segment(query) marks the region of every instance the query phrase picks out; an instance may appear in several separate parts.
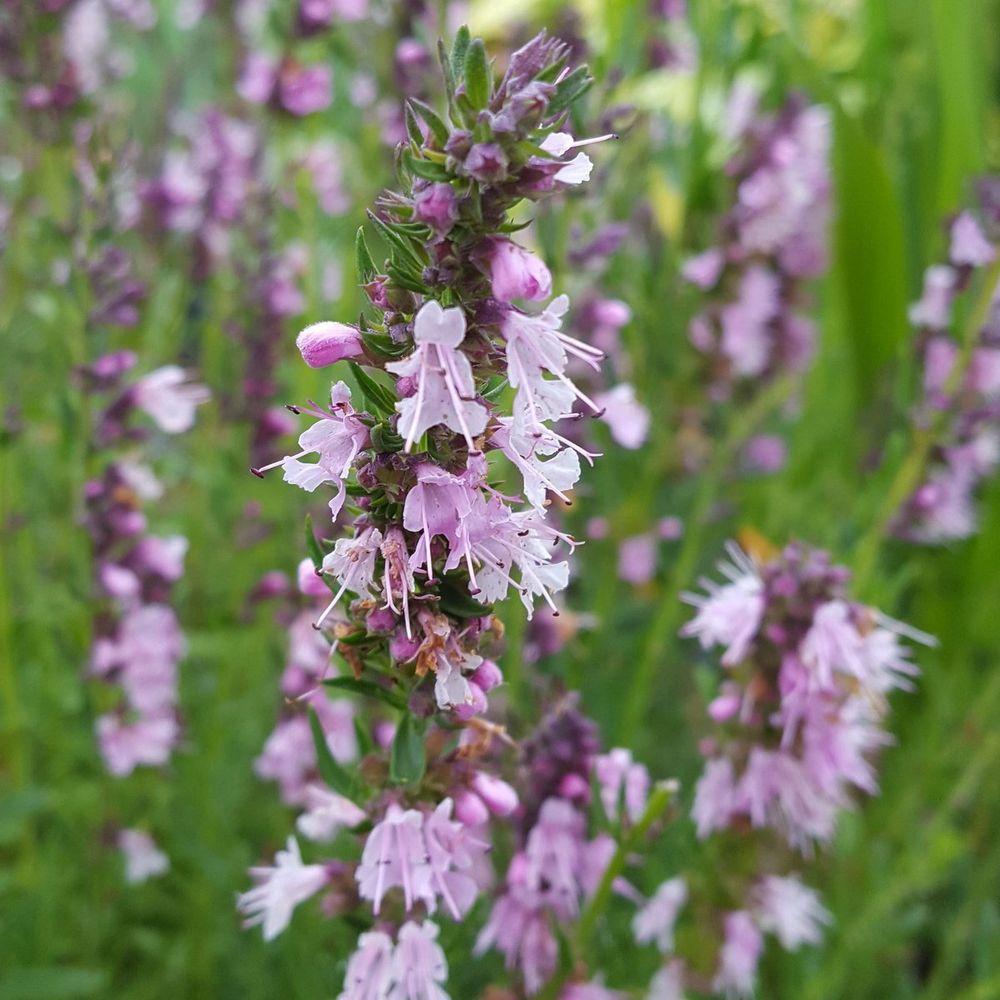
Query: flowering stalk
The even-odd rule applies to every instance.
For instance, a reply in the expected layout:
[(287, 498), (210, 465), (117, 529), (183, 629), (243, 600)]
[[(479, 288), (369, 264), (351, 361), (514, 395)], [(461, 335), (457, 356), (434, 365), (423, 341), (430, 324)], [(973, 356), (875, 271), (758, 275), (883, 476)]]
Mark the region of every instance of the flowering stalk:
[[(689, 966), (674, 958), (660, 975), (676, 983), (677, 996), (682, 985), (736, 997), (752, 995), (765, 934), (773, 934), (787, 951), (820, 941), (830, 917), (816, 893), (798, 880), (799, 854), (810, 856), (832, 839), (841, 811), (852, 807), (856, 793), (875, 794), (878, 788), (874, 755), (892, 739), (883, 726), (892, 689), (911, 690), (916, 670), (901, 639), (930, 643), (931, 638), (847, 597), (848, 570), (831, 564), (825, 553), (794, 544), (775, 557), (759, 563), (731, 546), (731, 563), (719, 563), (725, 583), (703, 582), (708, 595), (685, 594), (698, 613), (681, 631), (698, 639), (704, 649), (722, 647), (723, 680), (707, 711), (716, 733), (701, 743), (707, 764), (696, 788), (692, 812), (699, 839), (718, 837), (728, 857), (752, 858), (749, 868), (736, 865), (697, 883), (710, 904), (691, 908), (711, 925), (700, 929), (699, 940), (710, 940), (721, 931), (721, 948), (701, 951)], [(686, 881), (672, 880), (637, 914), (634, 927), (639, 942), (657, 939), (662, 954), (674, 954), (674, 925), (687, 898)]]
[[(186, 648), (176, 615), (169, 604), (170, 591), (182, 575), (187, 541), (182, 535), (165, 537), (147, 534), (143, 502), (160, 498), (164, 489), (149, 468), (137, 461), (136, 445), (149, 435), (143, 427), (133, 425), (133, 416), (144, 411), (164, 433), (178, 434), (192, 427), (196, 407), (208, 400), (207, 389), (187, 382), (185, 373), (177, 366), (166, 366), (128, 383), (125, 378), (138, 359), (131, 352), (121, 351), (103, 356), (81, 372), (85, 391), (108, 400), (96, 421), (93, 454), (102, 458), (103, 472), (86, 484), (87, 526), (93, 542), (98, 610), (88, 672), (117, 694), (112, 705), (95, 720), (100, 749), (107, 770), (115, 777), (127, 776), (138, 766), (165, 765), (181, 733), (177, 713), (177, 668)], [(165, 870), (166, 861), (146, 834), (124, 830), (120, 842), (128, 861), (128, 879), (134, 882)]]
[[(546, 521), (550, 493), (568, 502), (587, 453), (553, 426), (579, 403), (595, 412), (599, 408), (566, 375), (571, 358), (597, 368), (602, 354), (561, 331), (568, 301), (551, 297), (551, 275), (543, 262), (512, 239), (511, 208), (586, 181), (592, 166), (583, 141), (558, 130), (568, 109), (590, 84), (585, 69), (568, 70), (566, 46), (541, 34), (512, 55), (502, 78), (494, 79), (482, 42), (461, 31), (450, 51), (440, 48), (448, 105), (446, 117), (414, 99), (407, 105), (407, 140), (396, 152), (404, 193), (385, 193), (368, 219), (389, 252), (383, 266), (376, 266), (362, 231), (357, 239), (358, 270), (375, 315), (364, 315), (357, 325), (320, 322), (301, 332), (297, 343), (305, 362), (316, 369), (347, 360), (357, 388), (335, 382), (328, 404), (291, 408), (317, 421), (299, 437), (300, 451), (255, 473), (281, 467), (285, 480), (310, 492), (327, 489), (332, 517), (351, 516), (346, 533), (331, 544), (310, 539), (314, 563), (333, 595), (313, 624), (330, 630), (351, 674), (323, 680), (330, 690), (363, 695), (395, 716), (394, 735), (387, 751), (371, 740), (357, 780), (332, 758), (315, 715), (316, 761), (335, 810), (360, 809), (369, 827), (359, 863), (303, 864), (296, 845), (280, 856), (278, 868), (258, 871), (259, 887), (241, 898), (241, 908), (271, 936), (286, 925), (294, 904), (326, 887), (335, 893), (327, 911), (342, 912), (367, 899), (380, 928), (362, 936), (349, 966), (342, 997), (385, 996), (390, 989), (439, 996), (447, 967), (432, 923), (413, 919), (439, 910), (457, 921), (467, 913), (484, 883), (490, 817), (509, 815), (519, 804), (515, 791), (492, 772), (491, 754), (507, 737), (484, 718), (488, 692), (503, 679), (491, 658), (503, 630), (492, 607), (513, 589), (530, 614), (538, 597), (555, 609), (553, 595), (567, 584), (568, 565), (553, 560), (553, 546), (576, 544)], [(499, 476), (516, 469), (521, 495), (504, 488)], [(550, 821), (561, 824), (565, 806), (549, 806)], [(563, 817), (574, 831), (579, 822), (571, 811)]]

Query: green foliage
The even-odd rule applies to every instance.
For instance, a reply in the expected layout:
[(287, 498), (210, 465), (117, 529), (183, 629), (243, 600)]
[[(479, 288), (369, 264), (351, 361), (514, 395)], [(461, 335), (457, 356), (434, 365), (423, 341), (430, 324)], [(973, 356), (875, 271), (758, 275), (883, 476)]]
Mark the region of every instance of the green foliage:
[[(603, 287), (634, 311), (622, 337), (640, 398), (652, 409), (651, 439), (638, 453), (605, 443), (566, 521), (582, 537), (590, 517), (606, 517), (610, 534), (580, 547), (565, 625), (586, 616), (557, 657), (525, 665), (523, 613), (515, 600), (504, 612), (509, 733), (519, 739), (538, 709), (540, 674), (578, 688), (607, 740), (627, 741), (657, 777), (678, 776), (685, 805), (699, 768), (695, 742), (703, 697), (717, 676), (692, 643), (676, 639), (684, 608), (659, 616), (672, 589), (710, 571), (725, 539), (750, 528), (775, 544), (804, 537), (850, 562), (857, 539), (879, 512), (892, 470), (906, 451), (913, 345), (905, 315), (926, 266), (942, 256), (942, 217), (960, 207), (976, 171), (1000, 168), (996, 0), (886, 0), (689, 3), (705, 70), (689, 80), (648, 68), (648, 4), (630, 0), (586, 6), (579, 24), (591, 50), (599, 108), (632, 106), (619, 143), (598, 152), (601, 205), (580, 197), (516, 239), (543, 245), (558, 287), (583, 294), (590, 277), (564, 263), (575, 230), (637, 217), (646, 239), (619, 252)], [(192, 542), (177, 606), (191, 646), (181, 669), (184, 745), (170, 769), (117, 782), (105, 776), (94, 743), (95, 693), (81, 679), (90, 644), (90, 547), (81, 525), (87, 417), (73, 369), (107, 346), (105, 333), (88, 328), (78, 288), (52, 282), (52, 260), (72, 254), (65, 241), (75, 202), (71, 145), (53, 141), (12, 181), (7, 155), (0, 171), (0, 199), (13, 209), (0, 262), (0, 401), (0, 1000), (83, 997), (141, 1000), (334, 996), (357, 929), (304, 911), (273, 945), (240, 928), (232, 897), (249, 883), (246, 870), (282, 846), (294, 818), (251, 767), (283, 705), (278, 690), (286, 639), (265, 608), (247, 609), (245, 596), (267, 570), (292, 572), (302, 554), (322, 562), (323, 504), (302, 534), (303, 492), (247, 475), (248, 434), (214, 402), (183, 442), (153, 445), (169, 492), (150, 517), (155, 533), (185, 532)], [(1000, 487), (991, 484), (977, 537), (940, 551), (885, 545), (870, 588), (887, 611), (937, 635), (940, 648), (921, 652), (918, 691), (892, 694), (896, 743), (882, 755), (882, 794), (848, 817), (829, 856), (802, 866), (836, 917), (826, 948), (767, 954), (759, 995), (773, 1000), (990, 1000), (1000, 997), (1000, 785), (999, 625)], [(730, 454), (707, 492), (677, 472), (684, 411), (696, 391), (686, 327), (695, 300), (676, 278), (682, 260), (706, 244), (725, 193), (712, 117), (724, 86), (749, 66), (763, 71), (769, 96), (798, 88), (835, 108), (836, 209), (830, 276), (816, 286), (813, 314), (822, 328), (817, 360), (791, 420), (789, 466), (760, 480), (728, 475), (740, 459)], [(166, 240), (148, 268), (155, 279), (132, 344), (149, 367), (178, 359), (203, 373), (219, 401), (239, 391), (244, 360), (228, 331), (248, 290), (234, 273), (190, 282), (190, 261)], [(366, 304), (349, 271), (370, 282), (391, 250), (398, 285), (419, 293), (425, 261), (417, 232), (351, 211), (330, 220), (308, 201), (282, 212), (274, 239), (304, 241), (311, 261), (343, 265), (345, 292), (324, 305), (313, 273), (303, 322), (357, 317)], [(168, 91), (187, 108), (230, 100), (234, 39), (209, 17), (195, 45), (160, 3), (161, 25), (135, 45), (136, 74), (116, 85), (138, 139), (162, 129)], [(308, 44), (336, 69), (337, 102), (327, 115), (280, 123), (269, 142), (336, 137), (353, 205), (369, 205), (393, 168), (372, 113), (353, 105), (345, 82), (357, 67), (347, 27)], [(282, 353), (280, 400), (322, 399), (332, 377), (353, 379), (373, 414), (390, 415), (396, 403), (370, 368), (312, 372), (297, 363), (291, 326)], [(655, 955), (624, 948), (632, 908), (615, 899), (590, 944), (616, 987), (634, 987), (655, 970)], [(662, 542), (655, 581), (636, 589), (617, 578), (617, 544), (670, 514), (681, 518), (698, 543)], [(112, 833), (141, 811), (173, 862), (169, 877), (126, 887)], [(461, 85), (473, 110), (489, 102), (488, 52), (502, 62), (499, 32), (481, 49), (465, 31), (441, 55), (451, 97)], [(691, 863), (696, 847), (685, 820), (666, 827), (647, 870), (625, 869), (644, 892)], [(390, 753), (391, 777), (403, 787), (424, 778), (424, 734), (405, 711)], [(392, 718), (406, 702), (367, 668), (359, 680), (345, 672), (325, 682), (331, 696), (372, 699)], [(492, 957), (452, 966), (453, 997), (478, 996)], [(316, 739), (319, 764), (331, 787), (356, 796), (361, 782)], [(410, 130), (421, 121), (440, 145), (447, 130), (434, 98), (410, 101)], [(28, 145), (34, 118), (5, 104), (5, 153)], [(457, 576), (442, 591), (445, 610), (471, 619), (483, 611)], [(376, 30), (362, 49), (367, 65), (390, 67), (396, 38)], [(363, 332), (369, 356), (380, 361), (406, 353), (383, 330)], [(653, 642), (650, 694), (629, 709), (633, 680)], [(555, 28), (562, 4), (543, 0), (523, 5), (525, 18)], [(711, 427), (710, 457), (747, 424), (747, 411), (735, 408), (731, 427)], [(558, 84), (567, 108), (592, 82), (572, 72)], [(400, 167), (439, 180), (441, 166), (409, 152)], [(484, 915), (441, 932), (467, 949)], [(477, 4), (474, 18), (497, 17), (503, 4)], [(790, 425), (773, 413), (763, 428)], [(509, 391), (501, 377), (487, 394)]]

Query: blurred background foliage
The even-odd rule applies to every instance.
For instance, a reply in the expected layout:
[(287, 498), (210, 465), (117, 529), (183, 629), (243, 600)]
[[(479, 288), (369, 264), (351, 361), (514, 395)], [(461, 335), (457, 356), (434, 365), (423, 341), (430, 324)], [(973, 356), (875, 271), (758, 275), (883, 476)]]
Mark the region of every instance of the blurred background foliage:
[[(907, 304), (918, 296), (923, 269), (943, 255), (943, 220), (966, 202), (974, 176), (1000, 168), (1000, 3), (995, 0), (691, 0), (689, 16), (700, 59), (695, 73), (648, 68), (645, 0), (483, 0), (468, 10), (471, 26), (499, 48), (511, 34), (567, 25), (584, 39), (597, 81), (590, 108), (631, 106), (624, 140), (602, 156), (598, 198), (578, 197), (539, 220), (535, 237), (569, 293), (589, 280), (565, 262), (574, 227), (628, 219), (639, 234), (616, 255), (602, 286), (634, 310), (625, 335), (638, 393), (653, 414), (651, 439), (636, 453), (607, 445), (567, 518), (577, 532), (588, 517), (607, 516), (611, 534), (581, 548), (570, 605), (593, 620), (557, 656), (533, 668), (522, 663), (519, 611), (508, 607), (510, 700), (530, 706), (536, 669), (580, 687), (608, 742), (628, 742), (656, 776), (678, 775), (688, 789), (697, 773), (699, 655), (674, 635), (685, 615), (676, 593), (709, 569), (729, 536), (768, 546), (805, 538), (850, 564), (905, 450), (915, 373)], [(268, 945), (240, 929), (233, 903), (249, 866), (285, 838), (290, 814), (250, 769), (276, 713), (284, 637), (266, 613), (247, 614), (246, 594), (266, 570), (292, 570), (302, 554), (300, 494), (246, 475), (247, 432), (215, 402), (183, 445), (163, 454), (166, 480), (178, 483), (155, 518), (158, 530), (183, 530), (192, 542), (178, 606), (191, 644), (182, 672), (186, 742), (167, 773), (138, 773), (123, 787), (104, 775), (93, 739), (93, 697), (80, 677), (89, 644), (89, 552), (78, 500), (87, 473), (83, 402), (71, 370), (100, 347), (85, 341), (84, 308), (74, 287), (55, 288), (46, 276), (70, 226), (85, 226), (67, 189), (72, 147), (53, 140), (4, 191), (45, 210), (11, 215), (0, 265), (0, 389), (6, 416), (0, 444), (0, 1000), (113, 996), (121, 999), (332, 997), (354, 930), (299, 913), (293, 932)], [(919, 690), (893, 699), (896, 744), (883, 755), (882, 795), (844, 819), (834, 849), (806, 871), (836, 916), (825, 947), (769, 956), (760, 984), (761, 997), (984, 1000), (1000, 996), (1000, 733), (1000, 487), (991, 485), (977, 536), (943, 551), (887, 543), (862, 596), (939, 637), (940, 647), (922, 652)], [(795, 405), (763, 420), (790, 428), (790, 460), (778, 475), (729, 477), (726, 444), (749, 434), (748, 410), (721, 412), (706, 447), (717, 460), (699, 480), (678, 475), (677, 439), (685, 408), (701, 391), (686, 331), (697, 297), (678, 277), (681, 260), (709, 244), (727, 190), (717, 138), (727, 87), (744, 70), (761, 80), (772, 105), (795, 89), (832, 108), (835, 126), (835, 215), (831, 272), (814, 290), (822, 333), (818, 358)], [(303, 321), (355, 315), (352, 236), (393, 166), (376, 128), (342, 88), (327, 113), (273, 126), (275, 144), (303, 129), (340, 138), (353, 209), (331, 220), (304, 196), (280, 214), (281, 236), (303, 240), (313, 263)], [(144, 249), (152, 289), (134, 345), (149, 364), (183, 359), (223, 398), (239, 382), (239, 345), (223, 333), (245, 291), (231, 273), (186, 283), (180, 249), (168, 242)], [(115, 86), (131, 134), (108, 137), (108, 145), (162, 136), (170, 107), (227, 100), (237, 53), (211, 17), (191, 37), (165, 17), (136, 43), (135, 73)], [(126, 888), (109, 837), (128, 799), (142, 801), (174, 866), (168, 878)], [(638, 589), (618, 579), (616, 543), (670, 514), (687, 522), (684, 538), (661, 545), (657, 577)], [(385, 28), (372, 24), (333, 34), (316, 53), (340, 70), (388, 64), (392, 42)], [(667, 830), (650, 863), (649, 886), (683, 866), (693, 845), (685, 820)], [(599, 938), (612, 985), (636, 980), (635, 958), (616, 946), (628, 920), (623, 906)], [(289, 401), (322, 393), (327, 376), (302, 369), (289, 338), (281, 375)], [(324, 306), (315, 290), (323, 260), (341, 261), (345, 287), (336, 304)], [(7, 106), (0, 146), (5, 157), (17, 157), (31, 127)], [(452, 965), (452, 995), (472, 996), (486, 963)], [(471, 941), (479, 919), (445, 933)]]

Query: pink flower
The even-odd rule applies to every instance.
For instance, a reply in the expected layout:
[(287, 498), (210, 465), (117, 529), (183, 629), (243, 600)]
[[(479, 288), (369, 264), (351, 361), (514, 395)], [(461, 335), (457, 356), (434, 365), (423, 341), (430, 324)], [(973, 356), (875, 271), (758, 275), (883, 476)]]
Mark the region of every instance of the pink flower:
[(597, 370), (602, 354), (594, 348), (561, 332), (562, 318), (569, 308), (569, 299), (564, 295), (556, 298), (540, 314), (530, 316), (515, 309), (507, 313), (501, 325), (501, 330), (506, 343), (509, 382), (517, 391), (514, 406), (514, 422), (527, 433), (545, 433), (544, 422), (558, 420), (571, 412), (574, 399), (578, 398), (596, 413), (601, 408), (576, 387), (565, 374), (570, 354)]
[(736, 374), (745, 377), (757, 376), (764, 372), (770, 359), (772, 340), (770, 325), (780, 312), (780, 286), (775, 274), (762, 265), (752, 265), (742, 276), (737, 301), (724, 306), (721, 311), (721, 323), (722, 329), (720, 345), (722, 352), (730, 361)]
[(163, 874), (169, 869), (170, 863), (166, 854), (159, 850), (151, 836), (143, 831), (132, 829), (122, 829), (118, 835), (118, 845), (125, 857), (125, 879), (131, 884), (140, 883)]
[(677, 959), (661, 967), (651, 982), (646, 1000), (684, 1000), (684, 964)]
[(511, 815), (518, 808), (519, 802), (516, 790), (506, 782), (501, 779), (482, 771), (478, 771), (473, 779), (471, 786), (493, 815), (504, 817)]
[(304, 67), (288, 63), (282, 67), (279, 76), (279, 92), (281, 104), (290, 112), (297, 116), (304, 116), (324, 110), (330, 105), (332, 98), (332, 76), (329, 67), (322, 65)]
[(505, 966), (509, 969), (520, 969), (529, 996), (537, 993), (555, 969), (558, 955), (558, 944), (551, 928), (550, 918), (545, 910), (532, 905), (530, 895), (524, 895), (517, 885), (511, 885), (508, 875), (509, 890), (498, 898), (494, 904), (487, 922), (477, 938), (473, 952), (478, 956), (494, 946), (505, 955)]
[(393, 944), (390, 937), (382, 931), (370, 931), (359, 936), (357, 947), (348, 960), (343, 990), (337, 1000), (388, 1000), (393, 981)]
[(325, 865), (304, 865), (298, 844), (294, 837), (289, 836), (286, 850), (277, 852), (274, 867), (259, 867), (250, 869), (251, 876), (259, 885), (240, 895), (237, 903), (239, 911), (247, 916), (245, 927), (263, 925), (264, 941), (271, 941), (288, 926), (295, 907), (320, 891), (330, 880)]
[(542, 260), (526, 249), (503, 237), (490, 237), (483, 255), (488, 267), (494, 297), (503, 302), (511, 302), (517, 299), (536, 301), (548, 298), (551, 293), (551, 274)]
[(688, 898), (688, 888), (683, 878), (673, 878), (662, 883), (647, 903), (636, 913), (632, 923), (633, 933), (637, 942), (641, 944), (655, 941), (661, 953), (668, 954), (674, 950), (674, 928), (678, 915)]
[(817, 893), (804, 885), (797, 877), (764, 876), (753, 891), (753, 910), (757, 923), (763, 931), (776, 934), (783, 948), (789, 951), (797, 950), (802, 944), (819, 944), (822, 940), (825, 926), (832, 922), (832, 915), (822, 904)]
[(118, 715), (108, 714), (97, 717), (96, 726), (101, 753), (107, 768), (116, 778), (128, 775), (139, 765), (157, 766), (166, 763), (179, 735), (179, 727), (172, 711), (156, 715), (142, 716), (132, 723), (125, 723)]
[(245, 59), (236, 86), (238, 95), (250, 103), (265, 104), (270, 100), (277, 82), (278, 69), (276, 64), (271, 58), (260, 52), (249, 52)]
[(449, 1000), (448, 995), (441, 986), (447, 981), (448, 969), (444, 952), (437, 943), (438, 927), (432, 922), (426, 920), (421, 923), (407, 922), (400, 929), (393, 959), (393, 975), (396, 985), (387, 996), (394, 1000)]
[(696, 786), (692, 812), (696, 825), (698, 838), (703, 839), (715, 830), (722, 829), (729, 825), (736, 806), (735, 778), (732, 765), (728, 758), (711, 759), (706, 763), (704, 771)]
[(996, 248), (987, 240), (975, 218), (969, 212), (961, 212), (952, 224), (950, 231), (950, 242), (949, 257), (952, 263), (959, 266), (981, 267), (992, 263), (996, 256)]
[(430, 891), (429, 912), (434, 912), (434, 893), (440, 895), (454, 920), (459, 921), (472, 907), (480, 888), (475, 877), (475, 871), (491, 845), (472, 835), (462, 823), (451, 819), (453, 804), (451, 798), (446, 798), (425, 818), (423, 831), (426, 845), (426, 854), (430, 872)]
[(366, 841), (356, 875), (361, 897), (372, 901), (374, 913), (378, 915), (385, 892), (396, 886), (403, 887), (406, 912), (410, 912), (416, 899), (424, 899), (433, 908), (434, 894), (430, 887), (430, 867), (423, 836), (423, 814), (413, 809), (402, 810), (397, 804), (391, 804), (384, 818), (373, 828)]
[(637, 400), (634, 387), (628, 383), (620, 383), (613, 388), (594, 397), (595, 401), (601, 409), (600, 419), (609, 426), (612, 436), (616, 443), (627, 449), (634, 450), (640, 448), (647, 439), (651, 418), (648, 409)]
[[(559, 167), (552, 176), (554, 181), (573, 186), (586, 182), (590, 177), (594, 165), (587, 154), (580, 152), (575, 155), (573, 159)], [(576, 141), (569, 133), (557, 132), (546, 137), (539, 146), (545, 151), (560, 159), (570, 150), (584, 146), (603, 142), (616, 137), (610, 134)], [(546, 161), (535, 161), (542, 163)]]
[(680, 271), (683, 277), (703, 290), (709, 290), (716, 285), (725, 265), (725, 256), (722, 250), (713, 248), (687, 260)]
[(609, 819), (617, 822), (621, 817), (620, 803), (624, 792), (625, 813), (631, 822), (636, 822), (645, 810), (650, 784), (649, 773), (644, 765), (634, 762), (630, 751), (624, 748), (614, 748), (605, 754), (594, 757), (594, 772), (600, 785), (601, 799), (604, 810)]
[(579, 479), (581, 470), (579, 457), (582, 453), (592, 465), (592, 455), (553, 432), (525, 433), (517, 428), (513, 419), (500, 417), (497, 421), (499, 426), (490, 439), (521, 472), (525, 497), (538, 512), (543, 512), (547, 502), (547, 491), (553, 492), (565, 502), (570, 503), (569, 493)]
[(763, 937), (749, 914), (743, 911), (727, 913), (724, 919), (725, 939), (719, 954), (719, 966), (712, 984), (713, 988), (732, 997), (748, 997), (753, 994), (758, 962), (763, 948)]
[(764, 608), (764, 598), (762, 584), (752, 561), (735, 546), (729, 546), (729, 553), (733, 563), (719, 563), (719, 569), (731, 582), (720, 586), (708, 580), (701, 581), (708, 593), (707, 597), (690, 593), (683, 594), (681, 598), (699, 608), (695, 618), (681, 629), (680, 635), (697, 637), (705, 650), (716, 644), (728, 646), (722, 658), (723, 665), (733, 666), (741, 662), (747, 654), (759, 628)]
[(168, 365), (156, 370), (138, 380), (132, 390), (135, 405), (146, 412), (164, 432), (174, 434), (187, 431), (193, 426), (196, 408), (211, 399), (210, 391), (202, 385), (186, 382), (188, 374), (177, 365)]
[(297, 827), (301, 834), (314, 841), (331, 841), (341, 827), (355, 827), (366, 819), (366, 813), (347, 798), (312, 783), (305, 788), (305, 803), (306, 811), (297, 819)]
[(129, 561), (138, 571), (151, 573), (168, 582), (174, 582), (180, 579), (184, 570), (184, 560), (189, 544), (188, 539), (180, 535), (167, 537), (147, 536), (142, 539), (129, 555)]
[(653, 535), (645, 534), (623, 539), (618, 548), (618, 577), (624, 581), (639, 586), (647, 583), (655, 576), (657, 555), (657, 541)]
[(752, 471), (764, 473), (772, 473), (780, 471), (786, 463), (787, 457), (787, 448), (783, 439), (777, 435), (756, 435), (748, 441), (744, 450), (744, 459), (747, 465)]
[(934, 265), (925, 272), (922, 298), (910, 307), (908, 314), (910, 322), (915, 326), (939, 330), (947, 329), (951, 321), (951, 312), (956, 289), (957, 275), (953, 268), (945, 265)]
[(451, 184), (444, 182), (434, 182), (414, 192), (414, 218), (425, 223), (440, 236), (446, 235), (452, 228), (458, 217), (457, 198)]
[(325, 321), (307, 326), (297, 337), (296, 345), (305, 363), (312, 368), (322, 368), (344, 359), (357, 357), (364, 351), (359, 330), (353, 326), (337, 322)]
[(314, 623), (319, 627), (332, 612), (346, 592), (350, 591), (362, 597), (371, 597), (375, 576), (375, 565), (383, 540), (382, 533), (376, 528), (367, 528), (355, 537), (344, 537), (337, 540), (333, 550), (324, 557), (321, 572), (332, 576), (340, 583), (340, 587), (328, 605)]
[[(346, 489), (343, 482), (359, 452), (369, 445), (369, 432), (352, 407), (350, 389), (341, 381), (331, 386), (330, 407), (327, 411), (312, 402), (304, 411), (320, 419), (299, 436), (298, 443), (301, 450), (274, 463), (252, 471), (259, 476), (273, 468), (282, 466), (284, 480), (311, 493), (326, 482), (338, 487), (338, 494), (329, 504), (332, 516), (337, 517), (346, 496)], [(316, 463), (304, 463), (299, 459), (314, 453), (319, 456)]]
[(863, 659), (863, 640), (854, 623), (850, 607), (845, 601), (835, 600), (822, 605), (814, 612), (812, 625), (800, 645), (799, 653), (802, 661), (810, 670), (815, 684), (821, 689), (833, 688), (835, 673), (845, 674), (861, 679), (865, 671)]
[(401, 376), (414, 378), (417, 386), (415, 394), (400, 401), (396, 407), (400, 414), (399, 431), (406, 439), (406, 450), (410, 451), (416, 439), (431, 427), (442, 424), (464, 437), (470, 452), (477, 451), (473, 438), (485, 429), (488, 416), (487, 408), (475, 399), (475, 387), (470, 362), (458, 348), (465, 338), (466, 322), (464, 312), (458, 307), (443, 309), (435, 300), (429, 300), (421, 307), (414, 322), (414, 339), (417, 349), (404, 361), (387, 364), (386, 369)]

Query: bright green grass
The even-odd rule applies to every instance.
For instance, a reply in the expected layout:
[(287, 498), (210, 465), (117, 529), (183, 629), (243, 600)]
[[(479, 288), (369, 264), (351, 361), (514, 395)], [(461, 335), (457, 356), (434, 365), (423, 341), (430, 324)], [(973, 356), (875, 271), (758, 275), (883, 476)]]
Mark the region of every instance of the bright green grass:
[[(669, 513), (688, 519), (699, 502), (734, 512), (696, 530), (688, 579), (676, 579), (683, 542), (663, 546), (658, 582), (638, 592), (616, 580), (612, 542), (584, 546), (571, 605), (598, 620), (543, 670), (581, 687), (607, 738), (632, 744), (657, 777), (694, 778), (699, 654), (676, 638), (675, 590), (711, 567), (726, 538), (749, 526), (779, 544), (796, 537), (825, 546), (849, 564), (907, 447), (906, 414), (912, 395), (906, 305), (918, 292), (922, 269), (942, 254), (941, 217), (961, 206), (975, 172), (1000, 169), (1000, 5), (995, 0), (689, 1), (706, 70), (680, 103), (636, 77), (645, 6), (635, 0), (584, 4), (600, 83), (592, 105), (636, 96), (684, 141), (651, 147), (646, 115), (615, 150), (602, 204), (575, 198), (542, 220), (538, 235), (569, 292), (583, 283), (560, 259), (572, 223), (628, 217), (648, 191), (658, 206), (647, 243), (626, 248), (604, 285), (636, 312), (625, 338), (635, 360), (637, 388), (654, 413), (652, 439), (639, 454), (612, 449), (587, 477), (573, 518), (607, 515), (618, 539)], [(182, 669), (186, 740), (169, 772), (114, 782), (103, 775), (92, 735), (93, 695), (79, 679), (89, 643), (87, 538), (79, 526), (87, 418), (70, 369), (101, 346), (84, 329), (77, 289), (55, 289), (46, 277), (53, 257), (67, 252), (58, 228), (70, 218), (66, 156), (50, 150), (24, 184), (25, 191), (0, 266), (0, 391), (20, 409), (25, 429), (0, 444), (0, 1000), (332, 997), (355, 931), (304, 910), (272, 946), (241, 930), (233, 904), (247, 867), (282, 843), (292, 819), (249, 768), (275, 718), (283, 636), (262, 610), (253, 622), (243, 618), (244, 595), (266, 569), (293, 569), (301, 553), (302, 493), (246, 475), (245, 441), (212, 404), (192, 434), (162, 457), (163, 477), (179, 484), (150, 519), (155, 530), (183, 530), (193, 541), (179, 603), (192, 647)], [(919, 653), (923, 674), (917, 694), (894, 697), (896, 744), (883, 757), (883, 795), (844, 820), (834, 850), (804, 871), (824, 892), (837, 920), (825, 947), (789, 957), (770, 949), (762, 971), (761, 998), (989, 1000), (1000, 996), (1000, 662), (1000, 488), (986, 494), (978, 537), (944, 552), (885, 545), (864, 596), (940, 638), (940, 648)], [(778, 477), (699, 486), (673, 477), (678, 410), (697, 393), (684, 329), (694, 301), (676, 277), (679, 259), (706, 243), (723, 188), (706, 132), (682, 110), (700, 92), (703, 101), (749, 62), (767, 69), (774, 93), (797, 86), (836, 107), (837, 210), (831, 275), (815, 289), (822, 347), (790, 430), (791, 462)], [(170, 248), (144, 262), (157, 283), (135, 341), (150, 364), (183, 355), (220, 392), (234, 386), (242, 359), (220, 329), (223, 317), (238, 313), (240, 288), (223, 279), (194, 291), (181, 280), (181, 262)], [(350, 290), (352, 233), (389, 166), (372, 129), (342, 101), (321, 125), (351, 138), (353, 214), (335, 224), (287, 216), (281, 226), (345, 265), (344, 319), (358, 303)], [(229, 71), (222, 45), (203, 58), (168, 33), (146, 41), (134, 91), (158, 95), (166, 79), (183, 79), (190, 104), (218, 93)], [(168, 878), (126, 888), (107, 831), (144, 816), (174, 862)], [(616, 903), (596, 942), (612, 984), (636, 985), (654, 964), (625, 950), (627, 908)], [(647, 888), (691, 862), (693, 846), (686, 822), (667, 830), (639, 884)], [(530, 713), (538, 686), (512, 646), (508, 666), (514, 709)], [(456, 1000), (474, 996), (494, 962), (452, 962), (451, 990)], [(323, 392), (324, 377), (298, 367), (289, 337), (286, 372), (289, 399)], [(240, 547), (237, 528), (248, 502), (260, 502), (271, 535), (255, 547)], [(653, 648), (652, 683), (626, 727), (630, 688)], [(747, 433), (742, 412), (719, 425), (717, 439)], [(556, 23), (554, 3), (527, 4), (538, 23)], [(7, 152), (17, 152), (21, 126), (7, 121)], [(627, 72), (614, 92), (602, 82), (616, 64)], [(888, 462), (874, 473), (861, 463), (878, 449)], [(445, 935), (470, 941), (478, 919)], [(509, 635), (521, 632), (513, 608)]]

